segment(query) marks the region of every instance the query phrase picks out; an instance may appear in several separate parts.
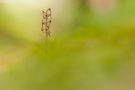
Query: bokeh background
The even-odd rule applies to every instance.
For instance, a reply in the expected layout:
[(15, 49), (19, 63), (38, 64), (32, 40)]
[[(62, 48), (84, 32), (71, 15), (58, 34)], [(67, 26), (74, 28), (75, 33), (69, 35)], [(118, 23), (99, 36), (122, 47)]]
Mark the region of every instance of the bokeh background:
[[(0, 0), (0, 90), (135, 90), (135, 0), (57, 0), (59, 1), (53, 0)], [(48, 48), (45, 47), (45, 39), (44, 34), (41, 30), (41, 23), (42, 15), (41, 10), (47, 10), (48, 8), (52, 8), (52, 13), (51, 36), (48, 41)]]

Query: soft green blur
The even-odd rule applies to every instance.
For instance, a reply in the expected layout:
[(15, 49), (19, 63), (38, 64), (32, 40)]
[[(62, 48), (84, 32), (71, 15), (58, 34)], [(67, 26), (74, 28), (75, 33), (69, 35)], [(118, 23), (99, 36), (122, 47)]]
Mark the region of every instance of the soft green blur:
[[(135, 24), (135, 0), (57, 0), (59, 1), (53, 0), (0, 0), (0, 90), (135, 90)], [(41, 21), (42, 17), (41, 10), (47, 10), (48, 8), (52, 8), (52, 22), (50, 30), (51, 30), (51, 38), (49, 36), (47, 48), (45, 45), (45, 37), (43, 32), (41, 32)]]

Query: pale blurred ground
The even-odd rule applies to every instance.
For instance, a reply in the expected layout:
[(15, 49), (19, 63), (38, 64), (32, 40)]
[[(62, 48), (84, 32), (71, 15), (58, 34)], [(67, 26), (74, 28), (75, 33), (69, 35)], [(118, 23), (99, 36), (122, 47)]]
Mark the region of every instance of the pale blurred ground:
[[(57, 0), (59, 1), (53, 0), (0, 0), (0, 90), (135, 90), (135, 24), (135, 0)], [(43, 34), (40, 29), (41, 29), (41, 10), (45, 10), (49, 8), (53, 9), (52, 10), (52, 17), (53, 21), (51, 27), (52, 34), (49, 39), (47, 51), (46, 51)]]

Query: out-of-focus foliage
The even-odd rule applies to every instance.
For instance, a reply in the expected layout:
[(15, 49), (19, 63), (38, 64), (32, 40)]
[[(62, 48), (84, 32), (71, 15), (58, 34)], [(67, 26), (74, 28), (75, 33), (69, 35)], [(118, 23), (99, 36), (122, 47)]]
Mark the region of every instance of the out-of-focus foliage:
[[(134, 90), (135, 78), (134, 68), (135, 62), (135, 25), (135, 1), (131, 0), (58, 0), (60, 1), (52, 0), (1, 0), (0, 3), (0, 90)], [(49, 47), (45, 48), (45, 40), (44, 33), (41, 32), (41, 18), (42, 20), (41, 11), (43, 9), (47, 10), (48, 6), (52, 8), (52, 17), (53, 21), (50, 29), (52, 33), (48, 41), (48, 46)]]

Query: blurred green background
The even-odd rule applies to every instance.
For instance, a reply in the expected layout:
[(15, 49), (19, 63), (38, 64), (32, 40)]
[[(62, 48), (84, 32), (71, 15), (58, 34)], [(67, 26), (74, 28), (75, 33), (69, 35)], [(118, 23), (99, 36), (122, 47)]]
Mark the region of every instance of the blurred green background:
[[(59, 1), (53, 0), (0, 0), (0, 90), (135, 90), (135, 24), (135, 0), (57, 0)], [(45, 46), (45, 39), (44, 34), (41, 30), (41, 25), (42, 15), (41, 10), (47, 10), (48, 8), (52, 8), (52, 13), (51, 36), (48, 41), (48, 46), (46, 50)]]

